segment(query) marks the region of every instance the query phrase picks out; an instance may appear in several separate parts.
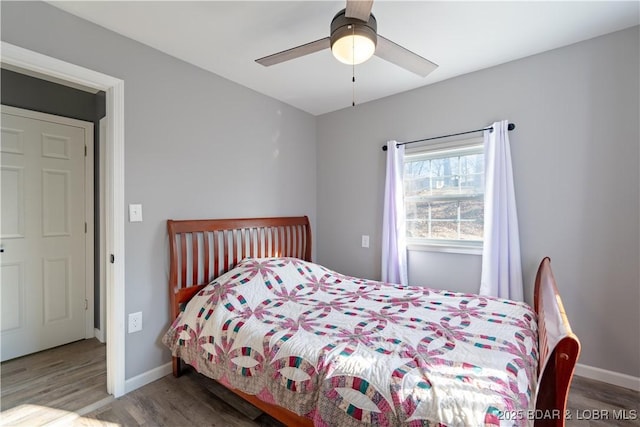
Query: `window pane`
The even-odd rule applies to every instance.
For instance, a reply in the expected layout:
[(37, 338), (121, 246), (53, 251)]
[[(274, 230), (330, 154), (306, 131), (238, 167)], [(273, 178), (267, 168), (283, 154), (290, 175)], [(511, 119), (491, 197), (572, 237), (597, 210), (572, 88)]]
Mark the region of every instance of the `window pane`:
[(463, 148), (459, 146), (451, 149), (415, 152), (405, 157), (404, 178), (407, 237), (437, 240), (452, 240), (483, 241), (484, 179), (484, 156), (482, 152), (482, 145), (476, 142)]
[(407, 237), (416, 238), (420, 238), (425, 239), (429, 238), (428, 221), (424, 220), (417, 219), (415, 220), (407, 220), (406, 225)]
[(458, 188), (458, 157), (449, 157), (447, 158), (441, 158), (432, 160), (433, 190), (432, 189), (434, 195), (439, 195), (457, 192)]
[(407, 237), (424, 238), (429, 238), (428, 223), (428, 219), (429, 203), (424, 201), (405, 202), (406, 216), (406, 225)]
[(404, 173), (404, 177), (405, 197), (410, 197), (415, 196), (426, 195), (429, 193), (430, 185), (430, 160), (424, 161), (405, 162)]
[(461, 216), (460, 233), (460, 240), (483, 240), (484, 201), (481, 197), (476, 199), (466, 200), (460, 201), (460, 212)]
[(458, 201), (436, 201), (431, 203), (431, 218), (432, 222), (431, 229), (431, 239), (451, 239), (458, 240)]
[(480, 154), (476, 154), (472, 155), (468, 155), (460, 157), (460, 171), (459, 175), (460, 183), (460, 192), (464, 194), (482, 194), (484, 191), (484, 156)]

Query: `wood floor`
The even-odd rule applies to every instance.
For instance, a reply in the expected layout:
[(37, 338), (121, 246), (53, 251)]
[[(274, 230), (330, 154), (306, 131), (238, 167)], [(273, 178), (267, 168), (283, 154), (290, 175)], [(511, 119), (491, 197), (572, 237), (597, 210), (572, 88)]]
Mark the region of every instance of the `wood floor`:
[(566, 420), (566, 426), (571, 427), (630, 426), (640, 426), (640, 392), (581, 377), (574, 376), (569, 396)]
[[(243, 401), (216, 383), (189, 369), (180, 379), (169, 375), (115, 400), (106, 393), (105, 347), (96, 340), (86, 340), (1, 364), (1, 403), (0, 426), (62, 425), (67, 426), (166, 426), (170, 427), (189, 426), (210, 426), (239, 427), (249, 426), (282, 427), (279, 423)], [(640, 427), (640, 393), (576, 376), (572, 385), (567, 413), (567, 427), (633, 426)]]
[[(150, 426), (282, 426), (277, 422), (264, 414), (254, 418), (259, 411), (252, 412), (240, 406), (243, 402), (234, 395), (210, 380), (193, 371), (188, 373), (177, 379), (170, 375), (131, 393), (85, 416), (129, 426), (141, 425)], [(625, 427), (640, 426), (640, 393), (585, 378), (575, 377), (570, 396), (566, 423), (567, 427), (596, 427), (612, 426)], [(626, 417), (632, 419), (618, 420), (613, 417)]]
[(80, 341), (4, 362), (0, 366), (0, 409), (4, 411), (24, 403), (47, 406), (69, 411), (76, 411), (108, 397), (106, 386), (106, 346), (95, 339)]

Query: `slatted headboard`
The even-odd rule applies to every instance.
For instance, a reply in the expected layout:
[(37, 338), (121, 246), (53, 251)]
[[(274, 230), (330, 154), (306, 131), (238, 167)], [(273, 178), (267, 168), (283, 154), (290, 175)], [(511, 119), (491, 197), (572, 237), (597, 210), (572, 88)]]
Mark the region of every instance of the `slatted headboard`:
[(180, 310), (180, 306), (187, 301), (214, 278), (224, 273), (235, 266), (243, 257), (294, 257), (311, 261), (311, 231), (308, 216), (296, 217), (249, 218), (235, 219), (183, 220), (167, 220), (170, 250), (170, 270), (169, 281), (171, 312), (172, 319), (176, 318)]
[[(181, 306), (187, 302), (214, 278), (231, 269), (244, 257), (294, 257), (311, 261), (312, 238), (308, 216), (297, 217), (246, 218), (240, 219), (183, 220), (167, 220), (167, 226), (169, 237), (170, 257), (169, 289), (172, 321), (178, 316)], [(287, 425), (312, 426), (311, 421), (285, 409), (266, 403), (254, 396), (232, 389), (230, 390)], [(180, 358), (172, 357), (173, 374), (179, 377), (181, 370)]]

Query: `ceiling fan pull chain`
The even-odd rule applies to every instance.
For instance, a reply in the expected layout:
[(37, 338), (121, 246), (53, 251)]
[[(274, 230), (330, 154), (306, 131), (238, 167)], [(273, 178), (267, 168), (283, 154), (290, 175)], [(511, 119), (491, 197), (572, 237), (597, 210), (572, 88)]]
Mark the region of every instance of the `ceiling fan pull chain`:
[(355, 106), (355, 65), (352, 65), (352, 107)]
[(352, 25), (352, 36), (353, 34), (352, 41), (352, 58), (354, 59), (352, 62), (352, 107), (356, 106), (355, 105), (355, 25)]
[(352, 80), (353, 87), (352, 92), (352, 106), (355, 106), (355, 75), (353, 75)]

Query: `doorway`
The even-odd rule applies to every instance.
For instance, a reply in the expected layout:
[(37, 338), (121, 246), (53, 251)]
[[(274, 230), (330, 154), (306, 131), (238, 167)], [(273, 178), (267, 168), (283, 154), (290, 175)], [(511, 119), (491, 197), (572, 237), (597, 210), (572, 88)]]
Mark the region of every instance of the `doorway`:
[[(94, 181), (86, 184), (88, 189), (93, 188), (94, 199), (93, 223), (89, 223), (88, 235), (93, 236), (94, 270), (93, 278), (94, 286), (93, 292), (88, 288), (88, 310), (94, 312), (93, 325), (95, 335), (101, 342), (105, 341), (104, 335), (105, 323), (103, 317), (105, 309), (105, 300), (101, 292), (105, 281), (104, 276), (105, 268), (102, 262), (104, 258), (103, 247), (99, 244), (105, 239), (102, 233), (104, 216), (102, 210), (104, 203), (101, 198), (104, 194), (103, 169), (100, 162), (104, 157), (103, 151), (106, 135), (101, 132), (103, 127), (101, 120), (106, 115), (106, 94), (102, 91), (93, 90), (89, 91), (71, 87), (7, 69), (3, 64), (0, 74), (4, 89), (0, 92), (2, 105), (93, 123), (93, 132), (87, 132), (94, 140), (93, 147), (94, 159), (93, 164), (86, 165), (87, 169), (92, 167), (94, 172)], [(87, 217), (91, 217), (91, 212), (87, 212)], [(94, 300), (91, 306), (92, 295)], [(93, 280), (89, 276), (87, 280)]]
[(124, 270), (124, 112), (124, 82), (116, 78), (19, 47), (2, 41), (2, 65), (32, 75), (52, 81), (106, 91), (106, 120), (105, 158), (100, 160), (105, 172), (105, 203), (103, 211), (105, 220), (105, 239), (103, 243), (104, 253), (108, 260), (106, 264), (106, 291), (107, 391), (115, 397), (123, 396), (125, 371), (124, 360)]

